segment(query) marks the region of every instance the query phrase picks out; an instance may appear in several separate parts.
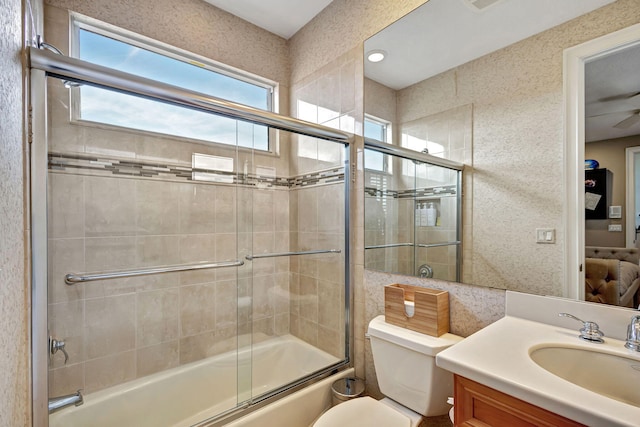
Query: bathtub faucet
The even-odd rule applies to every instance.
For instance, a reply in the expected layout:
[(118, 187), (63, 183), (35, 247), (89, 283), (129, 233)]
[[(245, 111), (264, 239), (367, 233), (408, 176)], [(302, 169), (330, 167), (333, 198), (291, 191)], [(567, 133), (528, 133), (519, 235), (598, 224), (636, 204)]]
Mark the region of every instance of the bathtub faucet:
[(83, 390), (78, 390), (77, 392), (72, 394), (51, 398), (48, 401), (48, 410), (50, 414), (56, 411), (64, 408), (71, 405), (79, 406), (84, 403), (81, 391)]

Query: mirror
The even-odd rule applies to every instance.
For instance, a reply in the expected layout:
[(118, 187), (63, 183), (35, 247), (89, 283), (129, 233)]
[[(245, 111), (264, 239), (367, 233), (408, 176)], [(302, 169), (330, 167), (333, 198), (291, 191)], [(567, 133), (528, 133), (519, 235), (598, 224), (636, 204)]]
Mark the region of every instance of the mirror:
[[(567, 202), (564, 187), (563, 52), (568, 48), (635, 23), (633, 2), (628, 0), (566, 0), (560, 8), (557, 1), (547, 0), (532, 2), (524, 0), (477, 1), (467, 0), (430, 0), (411, 13), (372, 37), (365, 42), (365, 112), (367, 117), (388, 124), (387, 143), (420, 151), (434, 142), (443, 148), (438, 152), (429, 150), (430, 154), (466, 163), (463, 185), (463, 282), (544, 295), (565, 296), (565, 246), (573, 237), (565, 233), (563, 210)], [(422, 128), (417, 135), (406, 131), (412, 122), (436, 116), (467, 105), (471, 112), (470, 139), (461, 146), (450, 144), (458, 128), (443, 127), (446, 131), (430, 132)], [(536, 242), (539, 228), (552, 230), (551, 240)], [(367, 60), (368, 53), (386, 53), (385, 60), (375, 63)]]

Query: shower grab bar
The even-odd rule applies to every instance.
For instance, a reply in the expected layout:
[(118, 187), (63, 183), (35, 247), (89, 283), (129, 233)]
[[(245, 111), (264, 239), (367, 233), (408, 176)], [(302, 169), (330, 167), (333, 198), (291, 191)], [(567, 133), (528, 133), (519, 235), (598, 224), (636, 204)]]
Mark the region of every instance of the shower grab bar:
[(341, 249), (330, 249), (328, 250), (316, 250), (310, 251), (292, 252), (272, 253), (253, 255), (247, 255), (245, 258), (250, 261), (261, 258), (281, 257), (285, 256), (302, 255), (307, 255), (329, 253), (341, 253)]
[(460, 245), (461, 243), (461, 241), (454, 241), (452, 242), (448, 242), (432, 244), (417, 244), (416, 246), (424, 248), (439, 247), (443, 246)]
[(365, 249), (373, 249), (386, 248), (401, 247), (405, 247), (414, 246), (414, 244), (412, 243), (395, 243), (391, 244), (386, 244), (378, 245), (366, 246)]
[(78, 274), (70, 273), (65, 276), (65, 284), (70, 285), (92, 281), (120, 278), (147, 275), (175, 272), (209, 269), (240, 266), (244, 265), (244, 261), (239, 260), (214, 263), (202, 263), (178, 265), (135, 270), (127, 270), (103, 273)]

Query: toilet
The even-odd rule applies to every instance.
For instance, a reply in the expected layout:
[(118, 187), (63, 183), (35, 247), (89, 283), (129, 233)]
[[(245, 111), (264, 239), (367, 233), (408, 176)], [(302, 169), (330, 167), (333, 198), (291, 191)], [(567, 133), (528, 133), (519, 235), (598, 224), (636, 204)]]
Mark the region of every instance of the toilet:
[(376, 373), (380, 390), (386, 397), (379, 401), (369, 397), (355, 398), (333, 407), (318, 418), (313, 427), (365, 426), (388, 427), (417, 427), (423, 418), (448, 414), (450, 407), (446, 399), (453, 395), (453, 378), (452, 374), (437, 367), (435, 363), (436, 354), (462, 340), (464, 338), (449, 333), (434, 337), (386, 323), (384, 314), (371, 320), (368, 329)]

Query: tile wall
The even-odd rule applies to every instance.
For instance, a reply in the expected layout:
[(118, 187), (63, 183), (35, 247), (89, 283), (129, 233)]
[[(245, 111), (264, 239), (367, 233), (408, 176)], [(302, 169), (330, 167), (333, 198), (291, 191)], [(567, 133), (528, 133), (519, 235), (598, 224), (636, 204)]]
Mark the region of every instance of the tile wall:
[[(344, 271), (343, 254), (294, 258), (282, 257), (255, 260), (241, 267), (114, 279), (69, 286), (63, 282), (67, 273), (114, 271), (158, 266), (243, 259), (244, 255), (324, 248), (344, 249), (344, 177), (340, 162), (335, 167), (314, 172), (310, 166), (327, 166), (332, 155), (319, 141), (305, 139), (298, 145), (314, 143), (315, 151), (306, 159), (305, 174), (292, 176), (286, 160), (296, 137), (279, 133), (281, 156), (239, 150), (137, 132), (68, 123), (68, 111), (57, 107), (69, 95), (60, 82), (50, 81), (51, 125), (49, 191), (49, 304), (51, 334), (64, 341), (71, 360), (64, 366), (61, 353), (52, 358), (51, 395), (58, 395), (82, 388), (87, 393), (237, 348), (237, 334), (253, 334), (249, 343), (290, 332), (338, 357), (344, 355), (344, 301)], [(191, 160), (195, 154), (229, 156), (241, 171), (227, 176), (193, 168)], [(242, 185), (225, 183), (230, 179)]]
[[(344, 276), (344, 263), (337, 263), (329, 255), (318, 259), (306, 258), (292, 259), (292, 270), (299, 272), (291, 286), (297, 286), (300, 297), (298, 305), (292, 304), (291, 331), (311, 343), (337, 356), (345, 352), (345, 340), (339, 329), (344, 325), (344, 295), (341, 295), (339, 278)], [(360, 133), (362, 126), (358, 100), (358, 76), (362, 74), (362, 64), (359, 60), (358, 52), (349, 52), (317, 71), (296, 82), (291, 88), (291, 113), (293, 117), (320, 124), (351, 133)], [(320, 247), (338, 247), (344, 249), (344, 240), (342, 232), (344, 224), (344, 195), (341, 188), (318, 187), (318, 189), (299, 191), (297, 196), (299, 236), (291, 244), (300, 248), (313, 247), (314, 241)], [(292, 154), (296, 173), (304, 173), (306, 169), (341, 164), (346, 158), (338, 147), (323, 150), (325, 154), (309, 162), (302, 144), (298, 144), (298, 151)], [(318, 298), (320, 310), (305, 310), (306, 302)], [(358, 191), (351, 186), (351, 198)], [(326, 143), (319, 142), (318, 153)], [(351, 255), (355, 253), (352, 246)]]

